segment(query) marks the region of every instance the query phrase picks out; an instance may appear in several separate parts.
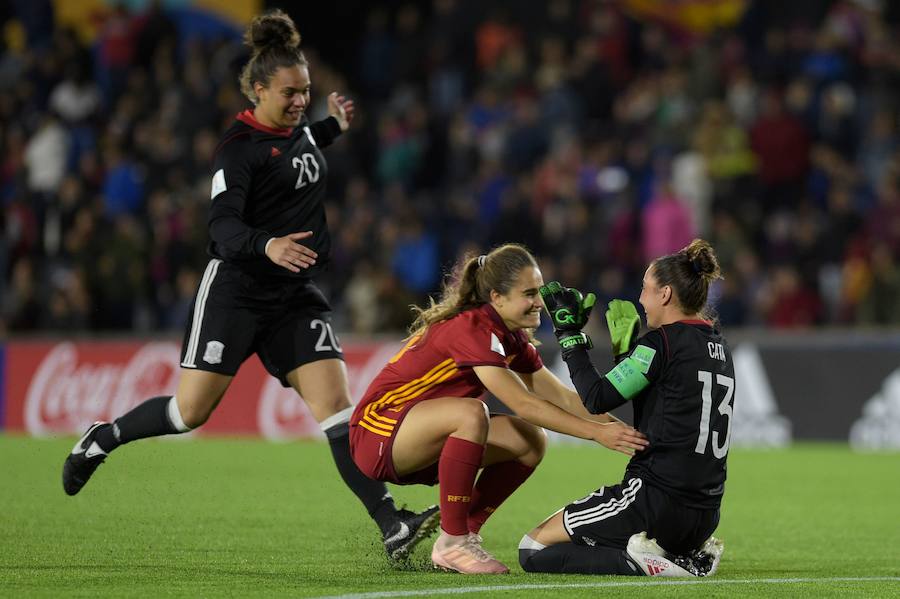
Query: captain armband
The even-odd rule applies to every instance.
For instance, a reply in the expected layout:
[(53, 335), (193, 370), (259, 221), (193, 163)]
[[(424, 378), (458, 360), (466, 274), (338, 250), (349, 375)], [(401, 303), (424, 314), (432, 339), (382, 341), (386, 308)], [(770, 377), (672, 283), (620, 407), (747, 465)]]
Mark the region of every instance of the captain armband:
[(627, 400), (631, 400), (647, 387), (650, 383), (642, 372), (642, 365), (630, 356), (623, 360), (614, 368), (605, 375), (607, 379), (620, 394), (623, 397)]

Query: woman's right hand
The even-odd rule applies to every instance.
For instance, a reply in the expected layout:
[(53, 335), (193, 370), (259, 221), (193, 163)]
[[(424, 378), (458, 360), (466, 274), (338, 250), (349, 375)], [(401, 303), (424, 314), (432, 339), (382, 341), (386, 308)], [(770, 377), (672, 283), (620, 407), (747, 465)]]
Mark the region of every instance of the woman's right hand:
[(305, 231), (287, 235), (283, 237), (272, 238), (267, 244), (265, 250), (266, 256), (274, 263), (295, 273), (299, 273), (301, 269), (307, 269), (316, 263), (317, 253), (311, 249), (296, 242), (313, 236), (313, 231)]
[(628, 425), (620, 422), (611, 422), (609, 423), (595, 423), (593, 440), (610, 449), (631, 456), (636, 452), (644, 449), (650, 445), (645, 435)]

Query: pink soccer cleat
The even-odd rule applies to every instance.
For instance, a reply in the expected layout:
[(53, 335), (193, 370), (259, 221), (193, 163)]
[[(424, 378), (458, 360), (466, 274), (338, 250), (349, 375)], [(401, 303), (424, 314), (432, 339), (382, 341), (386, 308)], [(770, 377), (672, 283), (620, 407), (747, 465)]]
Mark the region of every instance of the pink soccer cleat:
[(481, 547), (481, 539), (479, 535), (471, 534), (464, 536), (453, 536), (443, 532), (435, 543), (432, 552), (432, 562), (436, 568), (467, 574), (504, 574), (509, 573), (509, 568), (497, 560), (489, 553)]

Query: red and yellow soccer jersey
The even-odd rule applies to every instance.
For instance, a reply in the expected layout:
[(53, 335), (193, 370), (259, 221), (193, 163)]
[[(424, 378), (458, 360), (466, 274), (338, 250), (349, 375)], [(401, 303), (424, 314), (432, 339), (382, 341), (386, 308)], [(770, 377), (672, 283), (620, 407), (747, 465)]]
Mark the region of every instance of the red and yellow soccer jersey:
[(495, 366), (523, 373), (532, 373), (542, 368), (543, 363), (535, 347), (531, 344), (525, 331), (510, 332), (490, 303), (468, 310), (450, 319), (430, 326), (423, 338), (414, 337), (382, 370), (370, 385), (365, 395), (355, 409), (351, 422), (379, 435), (390, 437), (398, 422), (397, 417), (413, 404), (429, 399), (443, 397), (479, 397), (484, 393), (485, 387), (472, 369), (473, 366)]

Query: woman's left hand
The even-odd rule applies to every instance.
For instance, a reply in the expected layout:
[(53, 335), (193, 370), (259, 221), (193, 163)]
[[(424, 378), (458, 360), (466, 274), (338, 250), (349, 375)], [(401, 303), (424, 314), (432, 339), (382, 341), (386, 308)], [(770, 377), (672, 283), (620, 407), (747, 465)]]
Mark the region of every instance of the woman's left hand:
[(642, 451), (648, 447), (649, 442), (644, 434), (628, 425), (617, 421), (618, 422), (601, 423), (597, 423), (599, 428), (599, 434), (593, 439), (609, 449), (631, 456), (637, 451)]
[(336, 92), (332, 92), (328, 97), (328, 109), (329, 115), (335, 117), (339, 124), (342, 132), (347, 131), (353, 118), (355, 109), (353, 101), (341, 95)]

